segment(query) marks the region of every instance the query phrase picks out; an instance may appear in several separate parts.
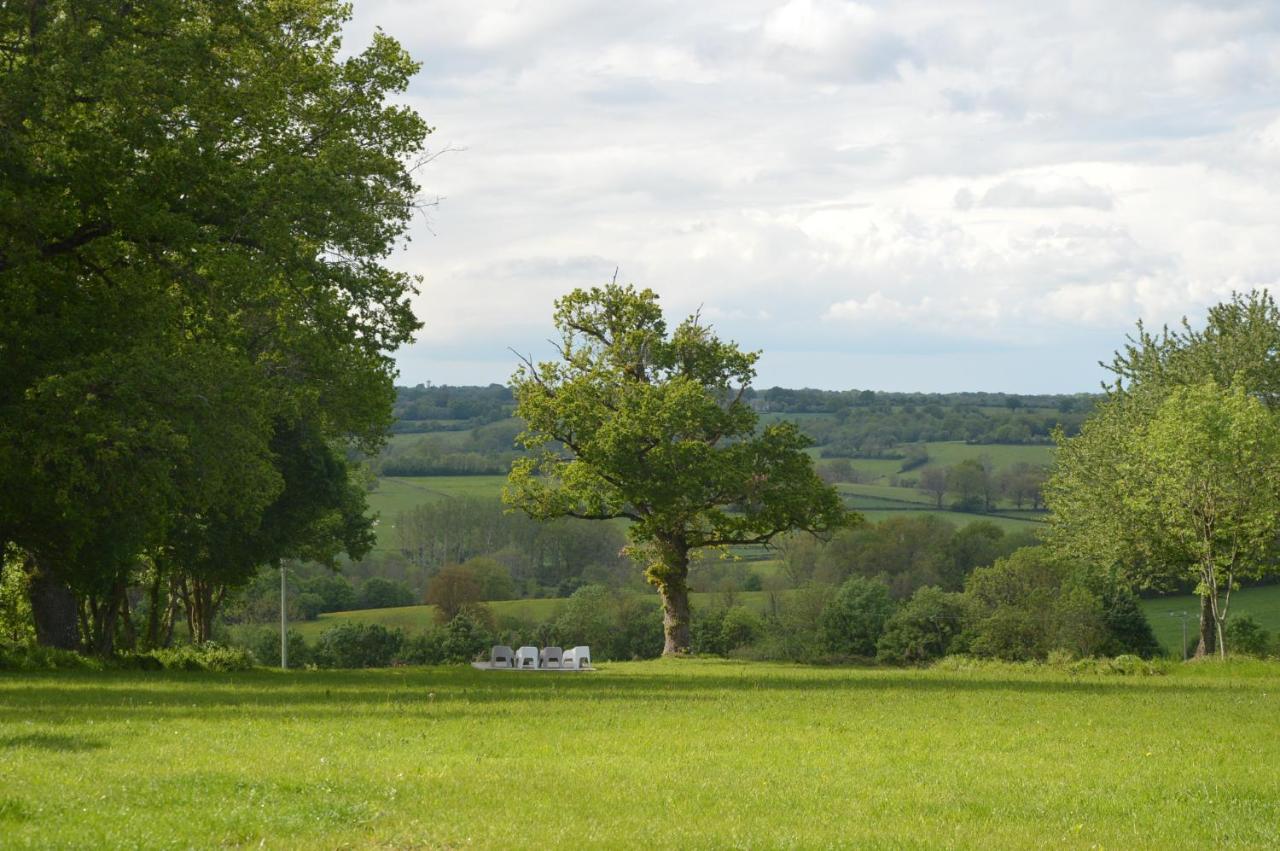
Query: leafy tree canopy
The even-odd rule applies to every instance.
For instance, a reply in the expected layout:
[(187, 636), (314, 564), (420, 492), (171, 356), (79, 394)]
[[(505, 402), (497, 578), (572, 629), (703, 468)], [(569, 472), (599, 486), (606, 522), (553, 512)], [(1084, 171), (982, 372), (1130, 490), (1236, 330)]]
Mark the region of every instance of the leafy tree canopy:
[(810, 443), (790, 422), (757, 429), (757, 415), (744, 400), (758, 355), (719, 339), (694, 315), (669, 332), (654, 291), (615, 284), (574, 292), (557, 301), (554, 320), (561, 337), (558, 360), (539, 363), (526, 360), (513, 377), (518, 414), (528, 426), (520, 441), (532, 453), (514, 464), (505, 494), (509, 503), (540, 519), (563, 516), (630, 520), (630, 539), (648, 558), (647, 576), (663, 595), (666, 653), (683, 653), (689, 649), (688, 572), (690, 552), (700, 548), (768, 542), (782, 532), (798, 529), (823, 534), (852, 522), (835, 491), (819, 479), (804, 448)]

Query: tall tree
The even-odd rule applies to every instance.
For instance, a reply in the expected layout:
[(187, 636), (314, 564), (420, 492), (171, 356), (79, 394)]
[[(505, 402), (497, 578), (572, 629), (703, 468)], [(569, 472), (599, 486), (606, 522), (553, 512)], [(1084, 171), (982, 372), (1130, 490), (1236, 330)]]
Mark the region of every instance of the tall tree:
[[(1205, 328), (1196, 330), (1185, 318), (1179, 329), (1150, 333), (1141, 326), (1109, 366), (1115, 377), (1107, 396), (1074, 439), (1058, 434), (1059, 450), (1045, 496), (1052, 513), (1049, 542), (1062, 553), (1086, 557), (1124, 576), (1130, 584), (1141, 587), (1167, 587), (1191, 579), (1201, 596), (1200, 639), (1196, 655), (1222, 651), (1220, 629), (1231, 587), (1239, 578), (1269, 571), (1275, 556), (1260, 545), (1279, 505), (1268, 506), (1275, 494), (1266, 480), (1272, 465), (1266, 447), (1280, 403), (1280, 311), (1267, 291), (1252, 291), (1210, 308)], [(1212, 470), (1217, 482), (1202, 476)], [(1246, 456), (1253, 468), (1240, 466)]]
[(854, 521), (834, 489), (820, 481), (804, 448), (810, 443), (791, 423), (771, 424), (757, 431), (757, 415), (742, 398), (753, 377), (756, 355), (719, 339), (694, 315), (669, 333), (654, 291), (615, 284), (573, 292), (556, 302), (554, 320), (561, 337), (558, 360), (537, 363), (527, 359), (513, 376), (518, 415), (528, 424), (520, 442), (532, 453), (514, 464), (504, 496), (510, 504), (540, 518), (567, 516), (596, 519), (627, 519), (634, 548), (648, 564), (646, 576), (659, 590), (664, 613), (665, 655), (685, 653), (690, 647), (688, 575), (691, 554), (698, 549), (769, 543), (778, 534), (794, 529), (823, 534)]
[(413, 110), (386, 103), (418, 68), (392, 39), (379, 33), (364, 50), (340, 59), (339, 33), (350, 9), (335, 0), (117, 3), (112, 0), (34, 0), (0, 5), (0, 541), (16, 544), (33, 576), (31, 590), (42, 641), (75, 643), (74, 599), (88, 607), (94, 641), (105, 649), (122, 587), (147, 554), (160, 554), (194, 527), (249, 530), (271, 520), (267, 510), (288, 485), (279, 440), (303, 428), (334, 447), (376, 445), (389, 424), (395, 366), (389, 354), (419, 326), (409, 306), (414, 280), (383, 265), (419, 202), (412, 172), (429, 129)]

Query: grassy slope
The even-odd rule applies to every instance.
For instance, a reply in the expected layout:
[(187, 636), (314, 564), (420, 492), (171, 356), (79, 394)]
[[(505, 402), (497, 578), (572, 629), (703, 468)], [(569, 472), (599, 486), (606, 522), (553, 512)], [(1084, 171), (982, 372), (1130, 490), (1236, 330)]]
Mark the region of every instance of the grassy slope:
[[(323, 614), (315, 621), (295, 623), (291, 625), (309, 641), (313, 640), (329, 627), (346, 622), (375, 623), (390, 628), (400, 628), (408, 632), (420, 631), (435, 624), (435, 607), (427, 605), (337, 612)], [(565, 603), (565, 598), (540, 598), (489, 602), (489, 606), (497, 619), (511, 617), (535, 624), (555, 618), (558, 609)], [(731, 597), (733, 604), (746, 606), (764, 614), (769, 604), (769, 592), (755, 592), (735, 592)], [(728, 601), (725, 594), (717, 592), (691, 593), (691, 604), (700, 609), (723, 605)], [(654, 592), (648, 595), (657, 607), (659, 598)]]
[(1280, 845), (1280, 747), (1274, 724), (1280, 708), (1280, 667), (1273, 665), (1187, 666), (1166, 677), (1122, 679), (1000, 669), (978, 672), (855, 670), (686, 660), (603, 665), (595, 675), (505, 674), (465, 668), (247, 674), (141, 673), (10, 675), (0, 678), (0, 832), (5, 847), (590, 847), (1203, 847)]

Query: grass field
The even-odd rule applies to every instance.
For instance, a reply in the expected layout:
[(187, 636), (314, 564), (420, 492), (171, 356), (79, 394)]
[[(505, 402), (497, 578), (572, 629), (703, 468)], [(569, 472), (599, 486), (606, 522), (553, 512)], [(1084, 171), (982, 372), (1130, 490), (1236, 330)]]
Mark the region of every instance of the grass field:
[(0, 843), (9, 848), (138, 847), (398, 848), (1043, 847), (1089, 848), (1276, 847), (1280, 844), (1280, 667), (1273, 663), (1180, 666), (1169, 676), (1136, 678), (1081, 676), (1017, 669), (885, 671), (683, 660), (602, 665), (593, 675), (484, 673), (467, 668), (285, 673), (67, 673), (0, 677)]
[(377, 488), (367, 495), (370, 510), (378, 515), (377, 535), (379, 549), (389, 549), (395, 546), (395, 524), (397, 515), (423, 504), (447, 497), (475, 497), (498, 498), (507, 477), (502, 475), (482, 476), (379, 477)]
[[(399, 628), (409, 632), (417, 632), (435, 625), (435, 607), (428, 605), (347, 611), (321, 614), (316, 620), (292, 623), (291, 627), (309, 641), (316, 639), (327, 628), (345, 623), (374, 623), (390, 628)], [(536, 598), (519, 600), (493, 601), (488, 604), (496, 619), (515, 618), (535, 624), (553, 619), (567, 598)], [(770, 592), (734, 592), (732, 598), (733, 604), (745, 606), (763, 614), (769, 606)], [(691, 593), (691, 604), (698, 608), (708, 608), (726, 604), (726, 596), (719, 592)], [(659, 603), (656, 591), (646, 594), (656, 607)]]

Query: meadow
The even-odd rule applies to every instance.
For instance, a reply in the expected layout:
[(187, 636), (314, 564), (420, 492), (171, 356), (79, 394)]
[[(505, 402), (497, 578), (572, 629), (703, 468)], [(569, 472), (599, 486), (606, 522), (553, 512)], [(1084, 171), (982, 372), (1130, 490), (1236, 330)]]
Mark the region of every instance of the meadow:
[(1280, 667), (1274, 663), (1174, 665), (1165, 677), (1082, 676), (1015, 666), (918, 670), (836, 669), (706, 660), (602, 664), (596, 673), (571, 675), (483, 672), (465, 668), (397, 669), (352, 672), (146, 673), (69, 673), (0, 676), (0, 836), (5, 847), (475, 847), (479, 848), (614, 847), (1274, 847), (1280, 844), (1280, 748), (1274, 722), (1280, 709)]

